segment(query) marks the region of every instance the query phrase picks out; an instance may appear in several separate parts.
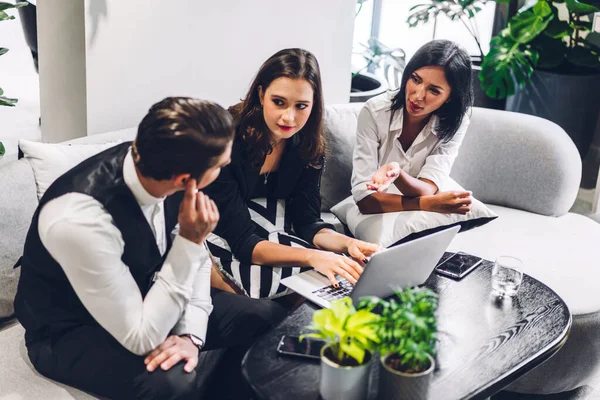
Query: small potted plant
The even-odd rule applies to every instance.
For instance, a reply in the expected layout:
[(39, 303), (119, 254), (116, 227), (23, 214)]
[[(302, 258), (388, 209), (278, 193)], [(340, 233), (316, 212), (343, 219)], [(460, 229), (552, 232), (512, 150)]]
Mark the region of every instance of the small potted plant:
[(313, 316), (313, 323), (309, 327), (314, 333), (302, 335), (301, 338), (308, 337), (320, 338), (329, 343), (321, 350), (321, 370), (320, 393), (323, 400), (362, 400), (367, 399), (370, 368), (373, 357), (372, 351), (379, 339), (376, 333), (379, 316), (367, 309), (356, 310), (350, 298), (331, 301), (331, 308), (316, 311)]
[(371, 311), (376, 308), (381, 317), (377, 321), (377, 334), (379, 338), (377, 349), (380, 353), (379, 398), (392, 400), (397, 399), (427, 399), (429, 384), (435, 365), (434, 359), (437, 328), (435, 313), (437, 306), (437, 295), (429, 289), (421, 288), (408, 288), (396, 293), (396, 297), (389, 300), (369, 299), (362, 302), (359, 308)]

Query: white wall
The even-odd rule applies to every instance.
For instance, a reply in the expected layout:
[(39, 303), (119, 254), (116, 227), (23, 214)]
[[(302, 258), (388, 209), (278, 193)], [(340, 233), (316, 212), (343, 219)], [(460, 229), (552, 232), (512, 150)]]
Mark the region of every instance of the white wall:
[(53, 0), (51, 1), (40, 1), (37, 6), (38, 51), (39, 65), (40, 101), (40, 111), (42, 123), (42, 141), (57, 142), (85, 136), (87, 129), (85, 43), (84, 7), (83, 0)]
[[(355, 0), (304, 0), (300, 2), (292, 0), (172, 0), (168, 2), (155, 0), (85, 0), (85, 66), (77, 65), (77, 70), (85, 72), (85, 92), (77, 86), (79, 104), (85, 103), (86, 131), (59, 133), (64, 129), (43, 118), (42, 135), (55, 141), (61, 135), (69, 139), (74, 134), (94, 134), (137, 125), (152, 104), (168, 95), (184, 95), (213, 100), (225, 106), (235, 103), (244, 95), (253, 76), (263, 61), (278, 50), (287, 47), (302, 47), (313, 52), (320, 62), (324, 87), (324, 96), (327, 103), (347, 103), (350, 84), (350, 63), (355, 6)], [(60, 114), (55, 118), (80, 120), (81, 115), (70, 115), (44, 96), (44, 88), (42, 83), (42, 115), (45, 109)], [(79, 38), (82, 32), (70, 25), (61, 25), (63, 29)], [(60, 102), (69, 102), (54, 90), (53, 96), (58, 96)], [(59, 0), (70, 4), (83, 2), (83, 0)], [(67, 63), (78, 63), (77, 57), (65, 59)], [(41, 70), (40, 78), (43, 83), (46, 77)], [(38, 19), (45, 18), (39, 9)], [(55, 42), (52, 47), (62, 47)], [(72, 82), (60, 82), (69, 86)]]

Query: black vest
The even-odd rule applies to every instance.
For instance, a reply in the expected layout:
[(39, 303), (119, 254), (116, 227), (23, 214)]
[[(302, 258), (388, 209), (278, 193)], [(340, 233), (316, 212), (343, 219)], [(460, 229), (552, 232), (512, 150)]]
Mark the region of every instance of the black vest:
[[(67, 193), (82, 193), (90, 196), (100, 202), (112, 217), (124, 240), (124, 250), (121, 259), (128, 267), (144, 298), (151, 286), (154, 273), (161, 268), (164, 258), (160, 253), (153, 233), (134, 196), (123, 179), (123, 163), (131, 143), (123, 143), (86, 160), (72, 169), (56, 180), (44, 194), (35, 213), (27, 236), (21, 265), (22, 269), (15, 301), (15, 313), (25, 329), (27, 341), (56, 337), (75, 327), (97, 323), (85, 308), (77, 296), (59, 264), (54, 260), (40, 240), (38, 229), (39, 212), (46, 203)], [(167, 253), (171, 246), (170, 233), (177, 223), (179, 205), (182, 198), (182, 191), (165, 199), (165, 217), (167, 237)]]

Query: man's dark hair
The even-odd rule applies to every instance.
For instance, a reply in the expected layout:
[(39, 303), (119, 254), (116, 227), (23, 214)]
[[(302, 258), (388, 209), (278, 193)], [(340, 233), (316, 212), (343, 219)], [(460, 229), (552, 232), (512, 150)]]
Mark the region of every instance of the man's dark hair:
[(137, 136), (134, 142), (132, 153), (136, 166), (143, 176), (159, 180), (167, 180), (178, 174), (189, 174), (196, 179), (200, 178), (206, 170), (215, 164), (233, 138), (234, 133), (231, 115), (224, 109), (216, 103), (187, 97), (168, 97), (153, 105), (139, 125)]
[(440, 39), (430, 41), (421, 47), (413, 56), (403, 72), (400, 90), (394, 98), (391, 105), (392, 116), (397, 111), (405, 107), (407, 82), (415, 71), (421, 68), (429, 66), (439, 66), (444, 68), (446, 79), (451, 87), (450, 100), (433, 113), (438, 116), (440, 125), (438, 137), (445, 141), (451, 140), (460, 126), (466, 113), (473, 104), (473, 91), (471, 73), (472, 66), (468, 53), (460, 46), (449, 40)]

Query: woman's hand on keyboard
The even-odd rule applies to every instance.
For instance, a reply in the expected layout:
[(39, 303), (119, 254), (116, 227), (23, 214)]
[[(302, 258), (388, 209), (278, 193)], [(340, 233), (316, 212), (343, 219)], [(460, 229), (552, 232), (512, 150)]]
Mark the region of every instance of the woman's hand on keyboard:
[(355, 285), (364, 268), (351, 258), (330, 252), (318, 250), (310, 250), (308, 264), (327, 277), (334, 286), (334, 287), (338, 287), (339, 285), (335, 277), (337, 275), (343, 277), (353, 284)]

